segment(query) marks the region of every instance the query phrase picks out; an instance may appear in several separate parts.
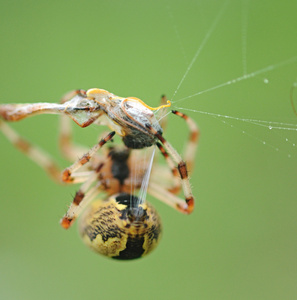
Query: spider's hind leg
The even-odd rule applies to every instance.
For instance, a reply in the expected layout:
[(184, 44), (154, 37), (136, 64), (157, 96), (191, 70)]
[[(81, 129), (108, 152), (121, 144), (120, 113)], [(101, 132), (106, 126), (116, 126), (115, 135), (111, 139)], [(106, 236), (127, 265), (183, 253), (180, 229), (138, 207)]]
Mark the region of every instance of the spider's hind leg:
[(109, 133), (106, 137), (102, 139), (94, 146), (74, 163), (63, 171), (62, 174), (62, 181), (67, 183), (71, 182), (75, 182), (74, 172), (83, 166), (91, 160), (91, 159), (96, 153), (99, 149), (109, 141), (110, 141), (115, 134), (115, 132), (114, 131)]

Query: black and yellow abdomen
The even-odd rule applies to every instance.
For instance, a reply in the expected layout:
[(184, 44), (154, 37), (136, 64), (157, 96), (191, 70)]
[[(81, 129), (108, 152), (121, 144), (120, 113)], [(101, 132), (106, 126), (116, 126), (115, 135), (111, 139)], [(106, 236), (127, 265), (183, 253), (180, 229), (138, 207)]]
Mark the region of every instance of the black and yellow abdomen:
[(152, 205), (146, 202), (142, 203), (138, 197), (128, 194), (122, 193), (112, 196), (105, 200), (98, 200), (91, 204), (84, 213), (80, 220), (79, 228), (80, 234), (84, 242), (93, 250), (101, 254), (115, 259), (126, 260), (138, 258), (147, 254), (155, 248), (159, 241), (162, 228), (160, 218), (157, 212)]

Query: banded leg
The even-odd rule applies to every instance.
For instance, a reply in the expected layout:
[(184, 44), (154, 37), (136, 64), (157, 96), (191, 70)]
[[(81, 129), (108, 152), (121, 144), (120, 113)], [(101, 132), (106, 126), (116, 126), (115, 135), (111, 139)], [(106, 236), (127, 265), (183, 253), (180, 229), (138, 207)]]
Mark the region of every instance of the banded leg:
[(62, 173), (62, 181), (65, 182), (75, 182), (75, 178), (73, 175), (74, 172), (81, 167), (87, 163), (97, 151), (115, 135), (114, 131), (108, 134), (108, 135), (92, 148), (78, 160), (72, 165), (64, 170)]
[(178, 165), (178, 169), (181, 179), (181, 183), (185, 197), (186, 205), (187, 203), (186, 208), (181, 206), (177, 208), (185, 213), (190, 213), (193, 211), (194, 207), (194, 199), (188, 177), (188, 173), (187, 169), (186, 164), (178, 153), (167, 140), (152, 127), (151, 125), (147, 124), (146, 126), (151, 132), (157, 138), (161, 141), (164, 147), (172, 158)]
[(178, 171), (175, 166), (174, 163), (164, 148), (160, 143), (156, 143), (157, 146), (165, 159), (171, 170), (173, 178), (173, 185), (168, 191), (175, 194), (179, 193), (181, 187), (180, 178)]
[(186, 122), (189, 128), (190, 134), (189, 139), (186, 145), (183, 157), (187, 163), (188, 169), (189, 171), (193, 171), (194, 165), (196, 150), (198, 145), (200, 135), (200, 131), (196, 123), (189, 117), (187, 115), (175, 110), (172, 110), (172, 113), (184, 119)]
[[(0, 119), (0, 129), (12, 144), (43, 169), (44, 169), (47, 174), (55, 181), (61, 184), (62, 183), (61, 178), (61, 170), (58, 166), (50, 156), (50, 155), (41, 149), (31, 144), (19, 135), (9, 126), (5, 122)], [(73, 182), (70, 181), (66, 183), (75, 183), (84, 182), (88, 177), (90, 172), (82, 172), (73, 174), (73, 178), (74, 178)]]
[(5, 122), (0, 119), (0, 129), (3, 133), (13, 145), (27, 156), (34, 162), (42, 168), (43, 168), (48, 175), (54, 180), (61, 183), (60, 174), (60, 169), (49, 155), (45, 152), (39, 148), (30, 144), (29, 142), (24, 139), (18, 134), (9, 126)]
[[(93, 193), (93, 192), (86, 194), (87, 191), (94, 182), (98, 180), (99, 175), (104, 165), (103, 161), (99, 164), (88, 178), (86, 182), (82, 185), (78, 191), (77, 191), (72, 203), (64, 216), (61, 220), (60, 222), (61, 226), (65, 229), (68, 229), (73, 223), (79, 215), (82, 210), (94, 197), (89, 195)], [(99, 187), (101, 191), (102, 186), (105, 187), (104, 185), (104, 181), (99, 180), (95, 188), (94, 191), (95, 193)]]
[[(187, 123), (190, 131), (190, 135), (188, 143), (186, 145), (184, 157), (190, 170), (193, 170), (195, 155), (199, 139), (200, 133), (199, 129), (196, 124), (191, 118), (184, 114), (180, 112), (176, 111), (171, 112), (183, 118)], [(163, 200), (166, 204), (169, 201), (173, 201), (173, 204), (171, 206), (179, 205), (177, 199), (181, 199), (173, 195), (171, 196), (163, 191), (159, 191), (161, 199), (163, 196)], [(174, 178), (177, 178), (177, 170), (174, 165), (172, 161), (170, 163), (169, 158), (170, 158), (164, 148), (162, 149), (158, 143), (156, 144), (167, 161), (168, 165), (171, 167)], [(177, 185), (175, 183), (173, 189), (167, 190), (176, 195), (179, 191), (180, 185), (180, 181), (179, 180)], [(187, 172), (183, 168), (181, 163), (178, 167), (179, 168), (180, 176), (183, 180), (183, 176), (187, 176)], [(190, 212), (186, 207), (178, 206), (174, 208), (176, 208), (180, 211), (184, 213), (191, 213), (191, 208)], [(159, 188), (157, 187), (154, 189), (156, 190)]]
[(148, 187), (148, 193), (166, 204), (179, 211), (185, 214), (190, 214), (192, 211), (187, 203), (181, 198), (161, 187), (159, 183), (158, 182), (154, 182), (154, 179), (152, 179)]
[(92, 183), (97, 180), (97, 175), (95, 172), (93, 177), (92, 175), (87, 182), (83, 185), (82, 185), (80, 189), (76, 194), (74, 199), (68, 210), (60, 222), (61, 226), (65, 229), (68, 229), (73, 223), (77, 218), (85, 207), (101, 192), (101, 183), (100, 181), (86, 193), (85, 193)]

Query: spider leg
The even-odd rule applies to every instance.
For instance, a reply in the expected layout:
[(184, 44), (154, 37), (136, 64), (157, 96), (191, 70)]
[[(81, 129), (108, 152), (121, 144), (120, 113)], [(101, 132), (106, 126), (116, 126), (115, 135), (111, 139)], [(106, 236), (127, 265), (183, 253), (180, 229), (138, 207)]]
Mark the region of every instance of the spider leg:
[(71, 120), (65, 115), (61, 115), (60, 121), (59, 136), (59, 146), (61, 154), (68, 160), (73, 162), (74, 161), (79, 157), (88, 151), (88, 148), (81, 145), (75, 144), (73, 143), (72, 134), (72, 127)]
[(76, 194), (69, 208), (64, 216), (61, 220), (60, 222), (61, 226), (65, 229), (68, 229), (73, 223), (79, 215), (80, 213), (87, 204), (97, 195), (96, 191), (100, 188), (101, 189), (102, 182), (100, 180), (94, 188), (94, 189), (87, 193), (87, 191), (93, 183), (97, 180), (98, 180), (98, 174), (101, 170), (104, 165), (104, 163), (100, 163), (94, 172), (93, 170), (89, 177), (76, 193)]
[[(5, 122), (0, 119), (0, 129), (7, 138), (16, 148), (22, 152), (34, 162), (38, 165), (55, 181), (62, 184), (61, 177), (61, 169), (55, 162), (48, 153), (37, 147), (37, 146), (33, 145), (23, 138), (17, 133), (9, 126)], [(66, 183), (75, 183), (84, 182), (89, 175), (90, 172), (82, 172), (78, 173), (72, 174), (74, 180)]]
[(7, 138), (13, 145), (27, 156), (38, 165), (46, 171), (51, 178), (60, 183), (61, 183), (60, 176), (60, 169), (50, 156), (45, 152), (41, 149), (35, 146), (30, 144), (29, 142), (24, 139), (9, 126), (5, 122), (0, 119), (0, 129)]
[(194, 121), (189, 117), (187, 115), (173, 109), (172, 113), (184, 119), (186, 122), (189, 128), (190, 133), (188, 142), (187, 142), (184, 153), (183, 157), (187, 163), (188, 171), (192, 171), (194, 167), (195, 156), (197, 147), (199, 142), (200, 132), (199, 128), (198, 127)]
[[(175, 194), (179, 193), (181, 187), (181, 183), (179, 174), (177, 168), (176, 168), (174, 163), (171, 158), (168, 154), (164, 148), (160, 143), (156, 143), (157, 146), (165, 159), (171, 170), (172, 174), (173, 181), (173, 185), (168, 191)], [(153, 176), (152, 177), (153, 179)]]
[(73, 164), (62, 172), (62, 181), (65, 182), (71, 182), (75, 181), (75, 178), (73, 177), (73, 173), (78, 169), (87, 163), (97, 151), (115, 135), (114, 131), (110, 133), (97, 144), (94, 146), (86, 153), (79, 159)]
[(91, 99), (86, 97), (86, 92), (83, 90), (77, 90), (66, 94), (62, 99), (62, 104), (50, 103), (37, 103), (15, 104), (4, 104), (0, 105), (0, 117), (7, 121), (18, 121), (28, 117), (40, 114), (65, 114), (81, 127), (86, 127), (90, 125), (99, 118), (102, 114), (101, 108), (96, 102)]
[[(178, 176), (178, 172), (179, 171), (183, 186), (184, 191), (186, 198), (191, 196), (191, 190), (189, 182), (188, 177), (187, 169), (185, 163), (181, 161), (180, 162), (176, 161), (178, 164), (178, 171), (176, 169), (174, 164), (170, 157), (166, 151), (159, 142), (157, 145), (166, 160), (172, 171), (173, 179), (173, 187), (167, 190), (168, 191), (174, 194), (178, 194), (180, 187), (180, 181), (176, 179)], [(186, 121), (190, 131), (190, 136), (185, 148), (184, 157), (188, 167), (189, 167), (189, 170), (193, 170), (194, 162), (195, 155), (199, 139), (200, 133), (199, 129), (196, 124), (191, 118), (184, 114), (180, 112), (176, 111), (171, 111), (182, 118)], [(183, 206), (178, 206), (177, 209), (185, 213), (189, 213), (194, 209), (191, 206), (191, 198), (188, 198), (190, 203), (187, 209), (182, 207)], [(161, 136), (161, 142), (163, 138), (168, 147), (176, 152), (170, 144)], [(179, 205), (179, 203), (173, 200), (176, 199), (176, 195), (166, 199), (172, 199), (174, 203)], [(186, 191), (190, 192), (187, 197)], [(165, 199), (168, 195), (166, 192), (166, 194)], [(166, 146), (166, 144), (163, 145)]]
[(178, 153), (168, 141), (151, 126), (152, 125), (147, 124), (146, 126), (154, 135), (157, 139), (161, 141), (164, 147), (172, 158), (178, 165), (178, 169), (181, 179), (181, 183), (185, 197), (186, 204), (187, 204), (186, 208), (179, 206), (179, 210), (181, 210), (188, 214), (192, 212), (194, 208), (194, 199), (191, 188), (188, 176), (188, 173), (186, 164)]
[[(63, 114), (62, 114), (60, 118), (59, 139), (59, 147), (61, 152), (64, 157), (70, 161), (74, 161), (88, 151), (88, 148), (73, 143), (72, 138), (72, 127), (71, 121), (67, 115)], [(82, 97), (86, 95), (86, 91), (84, 90), (79, 89), (70, 92), (66, 94), (62, 97), (60, 102), (63, 104), (64, 103), (68, 101), (74, 97), (78, 95), (82, 96)]]
[(86, 190), (90, 187), (93, 182), (97, 180), (97, 175), (98, 175), (95, 171), (94, 174), (82, 185), (80, 189), (76, 194), (73, 201), (70, 206), (68, 210), (60, 222), (61, 226), (65, 229), (68, 229), (73, 223), (77, 218), (84, 208), (101, 192), (101, 183), (100, 181), (86, 193)]
[(4, 104), (0, 105), (0, 115), (4, 120), (9, 121), (18, 121), (23, 119), (27, 117), (43, 113), (48, 114), (58, 114), (62, 112), (64, 112), (65, 108), (64, 106), (60, 104), (50, 103), (34, 103), (30, 104), (29, 103), (25, 104)]
[(188, 214), (192, 212), (192, 211), (187, 203), (185, 203), (184, 199), (181, 198), (170, 192), (162, 187), (161, 187), (159, 182), (155, 182), (153, 178), (148, 187), (148, 193), (153, 196), (157, 199), (161, 200), (161, 201), (175, 209), (183, 213)]

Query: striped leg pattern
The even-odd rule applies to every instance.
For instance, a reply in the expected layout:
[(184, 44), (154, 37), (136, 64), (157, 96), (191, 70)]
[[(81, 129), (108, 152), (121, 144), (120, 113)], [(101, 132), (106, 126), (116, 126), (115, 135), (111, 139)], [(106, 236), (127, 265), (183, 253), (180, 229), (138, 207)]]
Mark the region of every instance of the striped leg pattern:
[[(97, 167), (88, 178), (88, 179), (80, 188), (77, 192), (69, 208), (64, 216), (60, 222), (61, 226), (65, 229), (68, 229), (78, 217), (82, 211), (97, 195), (102, 190), (102, 186), (104, 186), (104, 181), (98, 180), (99, 175), (104, 164), (105, 163), (100, 163)], [(96, 186), (88, 191), (88, 190), (94, 182), (97, 182)]]
[(73, 175), (73, 173), (87, 163), (97, 151), (115, 135), (114, 131), (110, 133), (97, 144), (86, 153), (72, 165), (64, 170), (62, 173), (62, 181), (65, 182), (71, 182), (76, 183), (75, 178)]
[(41, 149), (31, 144), (23, 138), (2, 120), (0, 118), (0, 129), (7, 138), (13, 145), (27, 156), (34, 162), (38, 165), (54, 180), (61, 183), (60, 176), (60, 168), (56, 164), (49, 154), (48, 154)]
[(98, 173), (94, 172), (93, 173), (84, 184), (80, 187), (79, 191), (77, 191), (72, 203), (71, 204), (68, 210), (60, 222), (61, 226), (65, 229), (68, 229), (72, 224), (78, 216), (83, 207), (87, 204), (86, 199), (90, 198), (85, 196), (87, 191), (90, 187), (97, 179), (97, 174)]
[[(185, 202), (182, 203), (180, 198), (174, 195), (179, 192), (180, 183), (177, 183), (176, 179), (174, 179), (174, 185), (172, 190), (168, 190), (159, 188), (157, 184), (154, 184), (154, 178), (152, 184), (150, 184), (150, 193), (156, 196), (159, 194), (159, 198), (164, 202), (174, 207), (178, 210), (186, 214), (190, 214), (194, 208), (194, 199), (191, 188), (188, 176), (188, 171), (187, 166), (185, 162), (177, 152), (167, 140), (149, 125), (146, 127), (159, 139), (163, 146), (158, 142), (157, 145), (162, 154), (165, 158), (172, 171), (173, 178), (177, 178), (178, 172), (181, 179), (181, 184), (185, 197)], [(185, 157), (192, 170), (194, 163), (195, 153), (197, 146), (199, 138), (199, 130), (197, 126), (193, 120), (186, 115), (177, 111), (172, 111), (172, 113), (181, 117), (187, 122), (190, 132), (190, 137), (189, 141), (186, 146)], [(177, 170), (175, 166), (173, 162), (177, 163)]]
[(195, 157), (196, 151), (198, 144), (200, 135), (200, 131), (195, 122), (189, 117), (187, 115), (173, 109), (172, 113), (184, 119), (186, 122), (189, 128), (190, 133), (189, 138), (189, 140), (186, 145), (185, 151), (183, 156), (185, 160), (187, 163), (188, 170), (191, 171), (193, 170), (194, 166)]
[(157, 138), (160, 140), (166, 150), (172, 158), (178, 165), (178, 169), (180, 176), (182, 180), (181, 184), (185, 195), (186, 206), (182, 206), (178, 204), (177, 203), (176, 209), (186, 214), (190, 214), (193, 211), (194, 207), (194, 200), (188, 177), (188, 173), (187, 169), (186, 164), (178, 153), (168, 141), (151, 126), (150, 125), (146, 125), (146, 126), (155, 136)]
[(91, 172), (89, 171), (76, 173), (71, 176), (72, 180), (65, 181), (61, 180), (61, 169), (54, 161), (48, 153), (37, 147), (33, 145), (23, 138), (8, 125), (0, 119), (0, 129), (10, 142), (18, 149), (22, 152), (34, 162), (38, 165), (55, 181), (59, 183), (80, 183), (86, 181)]
[[(159, 149), (161, 153), (165, 159), (171, 170), (173, 178), (173, 186), (169, 189), (167, 190), (170, 192), (176, 194), (180, 192), (181, 184), (179, 173), (174, 163), (169, 155), (164, 148), (160, 143), (156, 143), (156, 144)], [(154, 180), (154, 178), (151, 179)]]

